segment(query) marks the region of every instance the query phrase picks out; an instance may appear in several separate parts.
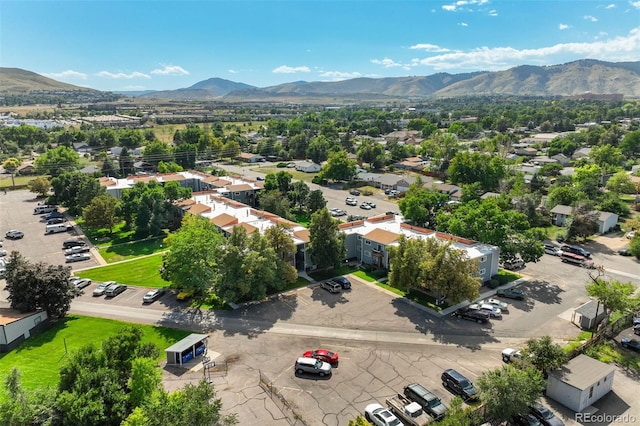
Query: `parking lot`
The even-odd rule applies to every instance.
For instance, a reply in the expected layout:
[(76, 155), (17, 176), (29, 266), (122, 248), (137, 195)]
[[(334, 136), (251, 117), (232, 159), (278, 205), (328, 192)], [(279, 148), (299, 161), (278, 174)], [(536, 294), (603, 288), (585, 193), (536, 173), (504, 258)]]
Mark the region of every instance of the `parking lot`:
[[(65, 257), (62, 247), (63, 240), (78, 237), (77, 230), (45, 235), (45, 222), (41, 221), (43, 215), (34, 214), (34, 209), (40, 200), (35, 199), (33, 194), (25, 190), (20, 191), (12, 191), (0, 196), (0, 217), (2, 218), (0, 235), (4, 240), (4, 247), (8, 252), (17, 251), (30, 261), (56, 265), (65, 263)], [(66, 264), (74, 268), (85, 268), (99, 265), (92, 254), (91, 260)], [(24, 232), (24, 238), (16, 240), (5, 239), (5, 233), (12, 228)]]

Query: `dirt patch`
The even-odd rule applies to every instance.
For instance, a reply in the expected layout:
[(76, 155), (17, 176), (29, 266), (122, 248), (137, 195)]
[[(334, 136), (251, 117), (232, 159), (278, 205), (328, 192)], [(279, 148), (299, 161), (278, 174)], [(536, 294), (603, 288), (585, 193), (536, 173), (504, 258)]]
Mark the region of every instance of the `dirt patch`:
[(610, 233), (605, 235), (601, 235), (594, 238), (593, 237), (593, 241), (604, 246), (613, 251), (616, 251), (623, 247), (626, 247), (629, 243), (629, 241), (622, 232), (616, 232), (614, 233)]

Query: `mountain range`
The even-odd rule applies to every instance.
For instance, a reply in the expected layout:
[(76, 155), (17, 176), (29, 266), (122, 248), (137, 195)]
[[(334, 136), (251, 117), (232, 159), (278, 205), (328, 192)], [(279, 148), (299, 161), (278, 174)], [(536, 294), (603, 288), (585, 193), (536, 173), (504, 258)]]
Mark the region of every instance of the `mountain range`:
[[(404, 98), (456, 97), (486, 95), (545, 96), (577, 96), (590, 92), (594, 94), (622, 94), (627, 98), (640, 98), (640, 61), (614, 63), (588, 59), (558, 65), (546, 66), (521, 65), (504, 71), (462, 73), (458, 74), (440, 73), (424, 76), (377, 78), (357, 78), (333, 82), (318, 81), (314, 82), (299, 81), (262, 88), (218, 78), (211, 78), (197, 83), (189, 87), (173, 90), (133, 92), (113, 92), (119, 94), (147, 98), (179, 100), (262, 101), (302, 101), (312, 99), (368, 100)], [(32, 72), (16, 68), (0, 68), (0, 93), (25, 93), (35, 90), (93, 90), (56, 81)]]

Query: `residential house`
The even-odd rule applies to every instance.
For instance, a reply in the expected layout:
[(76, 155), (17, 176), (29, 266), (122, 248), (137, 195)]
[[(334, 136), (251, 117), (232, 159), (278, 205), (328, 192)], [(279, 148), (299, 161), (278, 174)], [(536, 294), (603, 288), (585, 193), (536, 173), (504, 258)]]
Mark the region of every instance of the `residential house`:
[(571, 157), (573, 160), (577, 160), (583, 158), (589, 158), (591, 149), (590, 147), (584, 147), (577, 150), (573, 153)]
[(34, 333), (43, 328), (48, 321), (48, 317), (45, 311), (22, 313), (14, 309), (6, 307), (0, 307), (0, 352), (9, 352), (31, 336)]
[(26, 162), (22, 164), (16, 169), (16, 174), (21, 175), (29, 175), (33, 174), (35, 170), (35, 165), (31, 162)]
[(101, 168), (96, 166), (97, 165), (90, 164), (79, 170), (81, 173), (89, 175), (93, 175), (97, 173), (101, 173)]
[(574, 358), (559, 369), (551, 372), (547, 381), (546, 396), (576, 412), (583, 412), (589, 407), (611, 391), (616, 367), (602, 362), (581, 354)]
[(86, 143), (82, 142), (74, 142), (73, 144), (73, 148), (76, 152), (80, 154), (84, 154), (92, 152), (92, 148)]
[[(141, 156), (143, 152), (143, 148), (128, 148), (128, 153), (133, 157), (137, 157)], [(109, 151), (112, 156), (114, 156), (118, 157), (122, 154), (123, 147), (112, 147)]]
[[(604, 234), (610, 231), (616, 227), (618, 220), (618, 215), (614, 213), (609, 212), (593, 211), (592, 213), (597, 216), (598, 230), (598, 234)], [(561, 205), (556, 205), (551, 211), (551, 223), (557, 226), (565, 226), (568, 220), (573, 214), (573, 209), (571, 206)]]
[(394, 169), (410, 170), (420, 172), (429, 164), (429, 162), (420, 157), (408, 157), (401, 161), (393, 164)]
[(314, 173), (319, 172), (322, 168), (319, 164), (311, 162), (312, 161), (300, 161), (295, 163), (295, 169), (302, 172), (309, 173)]
[(571, 159), (563, 154), (561, 153), (560, 153), (550, 157), (555, 160), (563, 166), (568, 166), (570, 163)]
[(238, 160), (243, 162), (252, 163), (263, 162), (265, 161), (265, 157), (261, 155), (257, 154), (242, 152), (235, 158)]
[(533, 157), (537, 155), (538, 150), (534, 148), (530, 147), (524, 147), (522, 148), (516, 148), (514, 153), (520, 156)]
[(133, 167), (135, 172), (138, 173), (153, 173), (156, 169), (154, 165), (150, 163), (142, 161), (138, 161), (133, 163)]

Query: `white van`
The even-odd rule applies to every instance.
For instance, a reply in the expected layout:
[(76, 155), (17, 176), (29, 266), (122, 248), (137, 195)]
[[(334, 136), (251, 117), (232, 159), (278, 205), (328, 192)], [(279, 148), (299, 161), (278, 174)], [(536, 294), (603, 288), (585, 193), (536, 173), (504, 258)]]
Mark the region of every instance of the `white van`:
[(52, 205), (42, 205), (34, 208), (34, 214), (39, 214), (50, 213), (56, 211), (57, 211), (57, 207)]
[(65, 232), (69, 231), (73, 229), (73, 225), (63, 224), (53, 224), (51, 225), (47, 225), (45, 231), (45, 235), (50, 234), (56, 233)]

